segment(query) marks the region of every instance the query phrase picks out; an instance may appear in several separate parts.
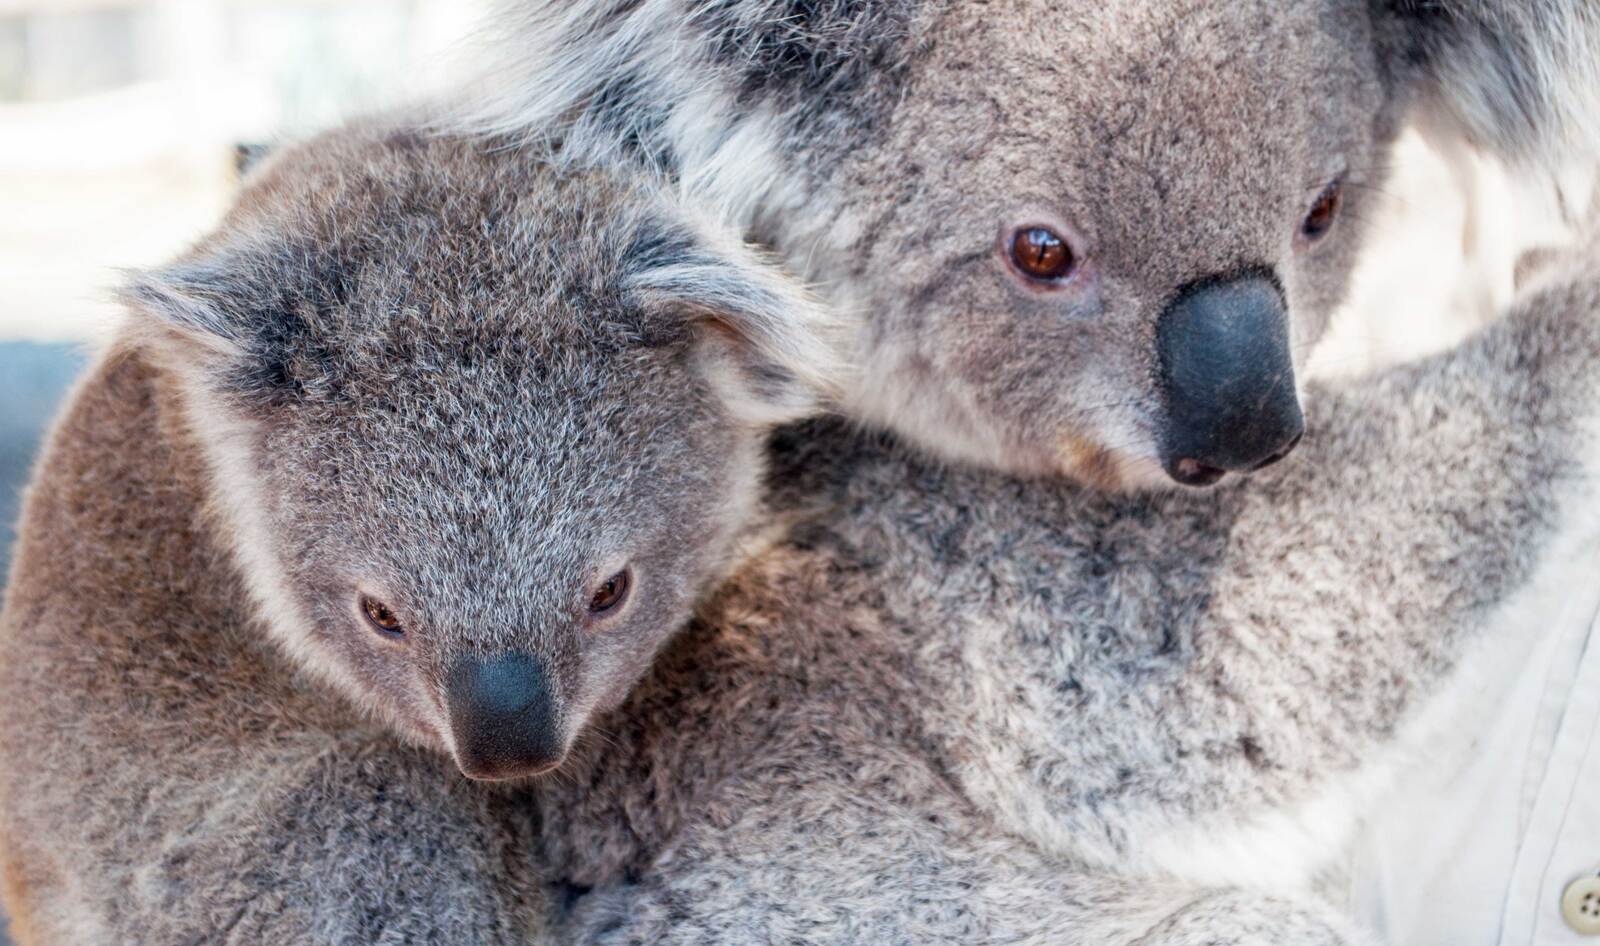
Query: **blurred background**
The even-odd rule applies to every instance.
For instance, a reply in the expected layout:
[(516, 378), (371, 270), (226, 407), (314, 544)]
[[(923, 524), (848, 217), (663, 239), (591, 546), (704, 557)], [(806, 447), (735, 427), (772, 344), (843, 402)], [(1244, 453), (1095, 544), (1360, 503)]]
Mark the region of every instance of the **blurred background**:
[[(63, 393), (118, 317), (108, 295), (120, 268), (158, 263), (179, 251), (218, 218), (236, 185), (235, 160), (238, 147), (271, 144), (448, 84), (452, 62), (483, 16), (486, 0), (0, 0), (0, 575), (12, 540), (18, 495), (45, 425)], [(1512, 184), (1500, 170), (1465, 154), (1438, 154), (1411, 135), (1403, 142), (1376, 226), (1381, 234), (1359, 275), (1350, 303), (1317, 353), (1315, 370), (1321, 374), (1352, 373), (1449, 344), (1489, 317), (1510, 298), (1519, 253), (1564, 239), (1554, 191)]]

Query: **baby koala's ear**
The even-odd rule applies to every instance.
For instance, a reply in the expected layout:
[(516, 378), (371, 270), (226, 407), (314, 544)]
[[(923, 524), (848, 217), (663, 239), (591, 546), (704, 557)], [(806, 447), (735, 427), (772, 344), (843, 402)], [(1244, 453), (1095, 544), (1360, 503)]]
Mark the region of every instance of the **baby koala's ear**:
[(848, 370), (849, 326), (775, 261), (714, 224), (692, 219), (643, 224), (626, 257), (631, 261), (627, 287), (636, 304), (692, 334), (699, 363), (733, 415), (756, 425), (779, 425), (822, 412), (839, 398)]
[(1390, 76), (1399, 83), (1412, 85), (1417, 105), (1412, 111), (1426, 132), (1458, 137), (1523, 168), (1558, 169), (1566, 163), (1600, 161), (1600, 4), (1592, 0), (1378, 0)]
[(136, 338), (165, 355), (174, 355), (188, 361), (239, 358), (246, 353), (248, 293), (246, 281), (247, 263), (237, 251), (205, 246), (176, 261), (156, 269), (129, 272), (116, 295), (128, 309), (131, 317), (130, 328)]
[(305, 326), (305, 307), (311, 303), (313, 286), (304, 256), (286, 245), (271, 245), (240, 239), (225, 242), (215, 238), (168, 265), (129, 274), (117, 295), (130, 312), (126, 332), (133, 342), (173, 369), (193, 372), (211, 379), (232, 393), (262, 403), (273, 402), (291, 387), (287, 376), (290, 353)]

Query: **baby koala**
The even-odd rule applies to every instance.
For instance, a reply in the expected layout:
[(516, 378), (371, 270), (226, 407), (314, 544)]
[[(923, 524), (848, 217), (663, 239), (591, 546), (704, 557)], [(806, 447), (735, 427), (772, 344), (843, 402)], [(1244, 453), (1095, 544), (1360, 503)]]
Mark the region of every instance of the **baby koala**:
[(619, 703), (704, 590), (730, 567), (759, 508), (765, 434), (773, 425), (814, 412), (836, 376), (829, 318), (808, 296), (736, 239), (645, 185), (594, 169), (556, 170), (513, 148), (374, 125), (329, 134), (267, 163), (218, 230), (176, 263), (136, 277), (123, 295), (136, 314), (131, 334), (174, 381), (209, 474), (214, 519), (267, 626), (298, 660), (418, 743), (447, 751), (467, 776), (483, 780), (532, 776), (557, 767), (591, 715)]

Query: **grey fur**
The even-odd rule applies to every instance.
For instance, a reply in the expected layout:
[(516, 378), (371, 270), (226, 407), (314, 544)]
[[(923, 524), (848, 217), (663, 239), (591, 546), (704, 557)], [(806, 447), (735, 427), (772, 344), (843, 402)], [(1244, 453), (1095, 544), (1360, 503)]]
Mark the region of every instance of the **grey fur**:
[[(219, 230), (176, 263), (129, 281), (130, 324), (77, 393), (32, 487), (0, 633), (13, 655), (0, 672), (0, 830), (7, 894), (21, 942), (520, 942), (542, 921), (533, 872), (522, 864), (532, 826), (527, 808), (464, 783), (435, 752), (455, 752), (442, 678), (461, 655), (526, 652), (547, 664), (564, 743), (622, 698), (707, 588), (753, 546), (767, 429), (819, 410), (834, 364), (828, 319), (797, 285), (723, 231), (627, 176), (543, 167), (529, 155), (489, 144), (423, 137), (405, 125), (375, 124), (325, 136), (277, 157), (253, 180)], [(590, 588), (624, 563), (634, 570), (632, 593), (616, 614), (589, 618)], [(404, 638), (387, 641), (361, 617), (360, 594), (378, 596), (403, 617)]]
[[(1512, 608), (1542, 559), (1600, 534), (1594, 503), (1600, 460), (1600, 272), (1591, 256), (1579, 274), (1527, 301), (1511, 319), (1445, 357), (1321, 394), (1314, 440), (1282, 467), (1215, 494), (1126, 499), (940, 466), (839, 431), (807, 430), (792, 458), (827, 507), (787, 547), (739, 575), (606, 730), (607, 746), (573, 763), (568, 780), (542, 787), (551, 860), (600, 891), (579, 902), (570, 935), (579, 942), (1118, 942), (1106, 929), (1143, 876), (1307, 887), (1396, 768), (1393, 750), (1461, 669), (1462, 654), (1526, 631)], [(1211, 914), (1203, 941), (1252, 941), (1255, 908)], [(1267, 942), (1300, 942), (1283, 908), (1259, 935)], [(1086, 862), (1130, 878), (1123, 889), (1073, 871)]]
[[(252, 371), (193, 372), (242, 344), (269, 356), (287, 341), (235, 330), (215, 349), (217, 324), (168, 305), (87, 381), (57, 432), (31, 496), (1, 632), (8, 648), (0, 729), (0, 847), (24, 943), (136, 940), (144, 942), (696, 942), (1355, 943), (1360, 937), (1310, 896), (1172, 875), (1170, 836), (1206, 838), (1298, 810), (1329, 784), (1368, 769), (1557, 542), (1558, 523), (1590, 530), (1600, 401), (1600, 270), (1592, 256), (1485, 336), (1427, 364), (1327, 392), (1314, 402), (1318, 437), (1285, 465), (1219, 492), (1129, 497), (943, 465), (839, 426), (800, 428), (779, 444), (772, 508), (795, 525), (790, 539), (748, 562), (556, 776), (510, 788), (463, 782), (438, 755), (408, 746), (286, 660), (231, 556), (236, 534), (195, 513), (217, 488), (190, 404), (194, 384), (258, 403), (282, 397), (285, 378), (299, 400), (371, 377), (358, 331), (388, 309), (333, 307), (298, 324), (326, 344)], [(326, 141), (257, 184), (228, 226), (254, 233), (283, 206), (305, 220), (304, 181), (357, 181), (356, 193), (447, 194), (457, 211), (482, 195), (479, 161), (530, 188), (523, 211), (541, 220), (542, 178), (514, 156), (401, 140), (349, 147)], [(525, 426), (531, 408), (471, 379), (526, 371), (529, 351), (457, 349), (420, 346), (475, 326), (445, 318), (395, 334), (487, 410), (467, 433), (522, 432), (552, 460), (567, 447)], [(405, 271), (407, 287), (449, 286), (459, 259), (561, 281), (592, 273), (590, 220), (561, 230), (570, 266), (457, 252)], [(466, 565), (460, 507), (443, 505), (396, 551)], [(552, 305), (540, 312), (557, 350), (595, 357), (590, 311)], [(589, 208), (623, 200), (600, 180), (560, 177), (555, 191)], [(491, 294), (473, 311), (514, 339), (525, 315)], [(398, 391), (381, 363), (382, 402), (406, 405), (399, 417), (430, 418), (438, 408)], [(711, 395), (692, 372), (654, 398), (656, 410)], [(650, 268), (685, 251), (669, 240), (639, 252)], [(345, 414), (332, 425), (357, 434), (371, 421)], [(434, 252), (410, 240), (375, 254)], [(477, 478), (460, 468), (455, 487), (471, 496)], [(650, 384), (633, 362), (619, 384)]]
[[(1600, 138), (1600, 14), (1589, 0), (1320, 0), (1298, 3), (1144, 0), (986, 3), (937, 0), (506, 0), (484, 80), (468, 97), (473, 127), (558, 140), (575, 155), (636, 159), (721, 204), (859, 320), (864, 370), (851, 390), (851, 412), (944, 455), (1022, 473), (1066, 474), (1106, 488), (1165, 484), (1154, 448), (1165, 420), (1151, 336), (1162, 307), (1189, 281), (1248, 268), (1272, 270), (1288, 291), (1295, 349), (1302, 362), (1342, 298), (1396, 131), (1408, 116), (1535, 166), (1595, 155)], [(1006, 228), (1036, 222), (1055, 226), (1074, 240), (1087, 265), (1067, 291), (1042, 292), (1019, 285), (996, 251)], [(1323, 185), (1345, 180), (1345, 219), (1316, 249), (1298, 248), (1292, 235)]]
[(1509, 158), (1520, 170), (1592, 157), (1600, 134), (1600, 7), (1582, 0), (1378, 0), (1399, 23), (1395, 72), (1400, 81), (1417, 89), (1418, 115), (1427, 129), (1460, 135), (1470, 143)]
[[(0, 800), (8, 893), (31, 937), (187, 942), (229, 928), (238, 939), (498, 942), (536, 934), (554, 910), (563, 936), (750, 941), (1350, 942), (1323, 906), (1194, 877), (1150, 882), (1140, 871), (1175, 871), (1172, 837), (1249, 836), (1239, 823), (1294, 813), (1392, 739), (1455, 667), (1468, 633), (1519, 588), (1592, 477), (1595, 267), (1449, 359), (1313, 404), (1320, 430), (1293, 465), (1215, 495), (1129, 499), (938, 466), (902, 451), (819, 430), (784, 501), (805, 524), (790, 544), (753, 563), (562, 774), (529, 790), (470, 786), (389, 731), (438, 747), (415, 697), (380, 709), (382, 727), (330, 700), (250, 632), (303, 641), (228, 564), (236, 535), (193, 526), (217, 438), (184, 429), (196, 390), (268, 409), (284, 388), (325, 376), (317, 344), (239, 331), (239, 310), (280, 311), (270, 290), (288, 273), (294, 299), (333, 311), (374, 288), (313, 266), (298, 242), (220, 246), (253, 265), (216, 306), (208, 287), (231, 269), (192, 261), (136, 288), (136, 301), (166, 314), (139, 351), (102, 367), (61, 429), (32, 502), (8, 612)], [(1286, 247), (1332, 140), (1356, 174), (1378, 157), (1399, 116), (1376, 22), (1362, 17), (1319, 22), (1303, 6), (1181, 6), (1102, 22), (1084, 10), (1075, 70), (1105, 80), (1106, 61), (1143, 65), (1063, 101), (1059, 50), (1025, 7), (950, 10), (837, 4), (817, 24), (891, 66), (851, 75), (851, 110), (812, 109), (819, 151), (777, 161), (769, 132), (797, 120), (832, 60), (822, 55), (770, 87), (741, 80), (732, 102), (752, 119), (674, 170), (696, 192), (717, 195), (847, 303), (870, 309), (871, 368), (895, 383), (857, 396), (857, 412), (953, 452), (1014, 470), (1073, 473), (1105, 486), (1139, 480), (1138, 450), (1115, 439), (1146, 422), (1140, 341), (1159, 302), (1194, 276), (1264, 259), (1280, 272), (1308, 342), (1340, 292), (1359, 226), (1309, 255)], [(552, 575), (533, 566), (563, 548), (593, 551), (562, 522), (470, 602), (458, 563), (472, 546), (457, 494), (509, 516), (506, 497), (405, 469), (396, 489), (358, 478), (351, 493), (422, 503), (424, 525), (359, 509), (335, 524), (412, 568), (438, 554), (442, 611), (493, 610), (497, 646), (516, 610), (553, 601)], [(1065, 213), (1067, 191), (1110, 300), (1066, 308), (1019, 294), (990, 256), (1003, 213)], [(807, 364), (747, 329), (693, 391), (758, 426), (795, 410), (787, 380)], [(450, 178), (404, 215), (314, 231), (340, 252), (385, 234), (425, 233), (438, 207), (502, 215), (532, 179), (516, 155), (491, 161), (515, 186), (496, 190)], [(449, 290), (465, 262), (490, 311), (543, 295), (494, 272), (532, 262), (421, 241), (406, 277)], [(607, 495), (592, 473), (653, 468), (634, 454), (575, 465), (499, 388), (472, 385), (486, 427), (531, 434), (574, 497)], [(252, 203), (275, 195), (266, 180), (368, 181), (336, 153), (324, 171), (271, 161), (237, 220), (253, 233)], [(589, 304), (604, 293), (558, 294), (554, 328), (593, 355)], [(431, 407), (385, 428), (360, 418), (326, 433), (377, 444), (435, 417)], [(682, 387), (633, 390), (629, 379), (592, 388), (659, 408), (678, 403)], [(678, 257), (650, 283), (597, 279), (639, 293), (682, 292)], [(262, 504), (287, 531), (326, 528), (332, 520)], [(394, 333), (401, 348), (465, 326), (449, 319)], [(396, 375), (360, 357), (330, 367), (387, 386)], [(587, 245), (593, 219), (565, 219), (552, 246)], [(594, 886), (567, 915), (544, 893)], [(1330, 690), (1303, 685), (1311, 666), (1350, 683)], [(318, 438), (283, 436), (285, 460), (315, 449)], [(304, 666), (323, 673), (349, 662), (301, 650)], [(1297, 59), (1305, 38), (1350, 60)], [(358, 670), (346, 693), (388, 696)], [(476, 426), (428, 423), (431, 436), (470, 435)], [(494, 348), (490, 360), (516, 375), (526, 362)], [(1289, 11), (1265, 33), (1254, 28), (1263, 9)], [(55, 804), (67, 794), (101, 801), (93, 811)], [(715, 46), (730, 76), (743, 48)], [(1396, 469), (1428, 490), (1390, 490)], [(787, 370), (747, 370), (753, 351)], [(755, 179), (793, 183), (748, 197)], [(1405, 522), (1403, 555), (1384, 541)], [(882, 148), (848, 137), (869, 128)]]

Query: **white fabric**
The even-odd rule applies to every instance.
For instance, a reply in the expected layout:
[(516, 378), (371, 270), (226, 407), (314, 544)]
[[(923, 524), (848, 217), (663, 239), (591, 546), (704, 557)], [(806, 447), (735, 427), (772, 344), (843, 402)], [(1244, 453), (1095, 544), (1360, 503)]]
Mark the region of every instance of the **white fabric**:
[[(1423, 774), (1403, 780), (1355, 844), (1351, 874), (1351, 901), (1357, 915), (1391, 946), (1600, 946), (1600, 937), (1580, 935), (1568, 927), (1561, 914), (1561, 893), (1574, 878), (1600, 871), (1600, 630), (1600, 554), (1592, 548), (1547, 565), (1541, 586), (1561, 588), (1557, 602), (1517, 612), (1533, 641), (1511, 657), (1491, 656), (1490, 670), (1469, 687), (1461, 706), (1462, 725), (1476, 730), (1458, 765), (1420, 765)], [(1472, 709), (1489, 710), (1474, 720)]]

